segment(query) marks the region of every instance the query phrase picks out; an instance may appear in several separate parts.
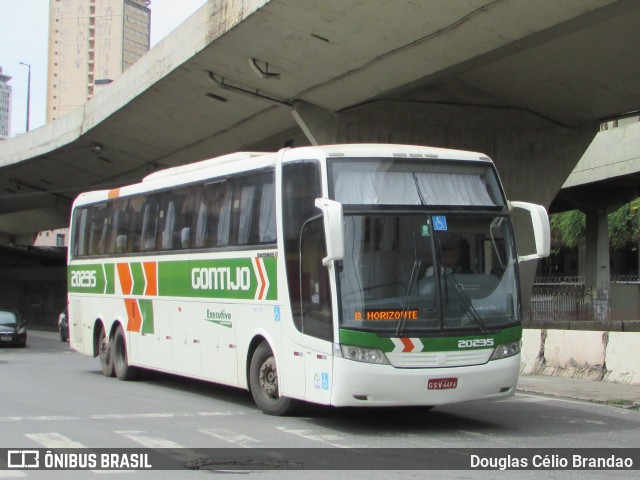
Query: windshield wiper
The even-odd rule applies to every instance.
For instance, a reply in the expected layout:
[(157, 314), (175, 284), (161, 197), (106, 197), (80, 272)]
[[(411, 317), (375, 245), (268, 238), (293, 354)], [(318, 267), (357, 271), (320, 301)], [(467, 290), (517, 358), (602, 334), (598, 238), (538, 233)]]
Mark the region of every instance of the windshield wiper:
[(422, 260), (419, 258), (417, 248), (415, 232), (413, 232), (414, 260), (409, 280), (401, 314), (396, 331), (396, 335), (400, 336), (403, 334), (410, 305), (409, 300), (413, 293), (418, 282), (418, 274), (421, 266)]
[[(487, 327), (485, 323), (482, 319), (480, 315), (475, 308), (472, 303), (468, 296), (462, 291), (461, 285), (458, 281), (452, 272), (450, 275), (452, 279), (455, 291), (462, 302), (467, 309), (467, 313), (470, 318), (480, 327), (481, 331), (485, 334), (487, 333)], [(445, 272), (445, 286), (447, 282), (446, 274)]]

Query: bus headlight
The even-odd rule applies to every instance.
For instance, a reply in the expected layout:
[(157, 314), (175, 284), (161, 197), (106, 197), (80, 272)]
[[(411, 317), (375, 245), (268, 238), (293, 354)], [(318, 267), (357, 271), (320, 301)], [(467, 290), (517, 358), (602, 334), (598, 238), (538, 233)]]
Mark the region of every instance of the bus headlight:
[(390, 364), (385, 354), (381, 350), (373, 348), (368, 348), (346, 345), (340, 345), (340, 353), (343, 358), (364, 363), (381, 364)]
[(494, 351), (489, 361), (506, 358), (516, 355), (520, 353), (520, 349), (521, 341), (518, 341), (500, 345), (494, 350)]

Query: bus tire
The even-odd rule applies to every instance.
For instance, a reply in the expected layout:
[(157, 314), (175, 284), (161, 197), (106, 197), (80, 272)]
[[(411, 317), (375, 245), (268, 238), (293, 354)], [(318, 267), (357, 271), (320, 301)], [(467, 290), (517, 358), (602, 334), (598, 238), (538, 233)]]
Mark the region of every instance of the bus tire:
[(113, 340), (108, 338), (104, 329), (105, 328), (101, 328), (98, 344), (98, 354), (100, 359), (100, 363), (103, 375), (107, 377), (113, 377), (115, 374), (113, 356)]
[(249, 375), (249, 380), (252, 396), (257, 406), (266, 414), (279, 416), (286, 415), (292, 412), (294, 408), (294, 402), (292, 399), (280, 396), (278, 385), (278, 376), (275, 359), (272, 351), (266, 342), (262, 342), (255, 350), (251, 359)]
[(115, 375), (118, 379), (124, 381), (133, 380), (137, 377), (139, 370), (135, 367), (130, 366), (128, 362), (127, 352), (126, 337), (121, 326), (119, 326), (116, 331), (112, 341), (112, 352)]

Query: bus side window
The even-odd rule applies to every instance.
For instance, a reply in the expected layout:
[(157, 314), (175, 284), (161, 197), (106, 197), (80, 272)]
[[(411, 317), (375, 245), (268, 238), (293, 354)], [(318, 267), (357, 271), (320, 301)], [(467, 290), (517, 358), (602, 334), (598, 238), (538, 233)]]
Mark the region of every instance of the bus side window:
[(173, 249), (187, 249), (191, 247), (191, 229), (192, 219), (195, 210), (196, 200), (199, 190), (197, 186), (193, 185), (176, 192), (176, 195), (182, 200), (177, 206), (176, 218), (173, 235), (174, 234)]
[(238, 244), (242, 245), (247, 244), (255, 245), (276, 242), (274, 171), (253, 174), (247, 178), (248, 184), (242, 185), (241, 205), (238, 236)]
[(101, 230), (99, 236), (100, 238), (97, 249), (94, 253), (101, 254), (107, 253), (107, 242), (111, 232), (111, 219), (108, 211), (102, 212), (103, 216), (102, 221), (102, 225)]
[(73, 216), (73, 236), (71, 240), (71, 249), (73, 257), (81, 257), (86, 255), (86, 244), (88, 229), (87, 219), (89, 211), (89, 208), (83, 208), (75, 209)]
[(234, 207), (234, 185), (237, 183), (233, 181), (228, 181), (221, 185), (217, 193), (220, 200), (217, 206), (213, 208), (212, 215), (217, 217), (217, 223), (212, 221), (212, 231), (214, 225), (217, 225), (215, 232), (210, 232), (211, 239), (208, 246), (226, 246), (230, 244), (231, 236), (233, 205)]
[(256, 195), (256, 185), (241, 185), (237, 184), (237, 199), (233, 202), (234, 214), (233, 213), (234, 220), (233, 224), (237, 226), (237, 239), (234, 243), (238, 245), (246, 245), (251, 243), (250, 236), (253, 222), (255, 201)]
[(162, 227), (161, 234), (161, 244), (162, 250), (170, 250), (173, 248), (174, 238), (174, 232), (176, 217), (176, 208), (174, 200), (170, 200), (166, 206), (166, 210), (162, 209), (161, 213), (164, 213), (164, 223)]
[(300, 237), (303, 225), (309, 218), (321, 214), (315, 206), (315, 199), (321, 196), (319, 163), (315, 161), (305, 161), (297, 163), (283, 165), (283, 220), (285, 259), (290, 300), (294, 324), (298, 330), (302, 332), (302, 313), (303, 295), (302, 291), (309, 282), (309, 278), (301, 278), (301, 270)]
[(274, 174), (271, 172), (266, 182), (262, 185), (262, 189), (259, 206), (260, 210), (258, 225), (257, 224), (258, 230), (257, 234), (258, 238), (258, 242), (262, 244), (275, 242), (277, 238), (276, 231), (275, 195)]
[(195, 229), (194, 248), (203, 248), (205, 245), (207, 223), (208, 213), (208, 207), (205, 199), (203, 196), (198, 203), (196, 219), (195, 225)]
[(232, 190), (229, 185), (230, 181), (224, 179), (215, 181), (205, 184), (202, 188), (199, 196), (199, 200), (195, 199), (195, 212), (193, 240), (193, 248), (208, 248), (227, 245), (229, 241), (232, 199)]
[(142, 221), (141, 242), (140, 246), (142, 251), (153, 251), (156, 247), (156, 237), (159, 212), (159, 203), (157, 198), (150, 197), (142, 210)]
[(276, 238), (275, 225), (275, 205), (274, 170), (254, 173), (235, 179), (234, 186), (234, 198), (232, 206), (232, 213), (230, 243), (238, 245), (255, 245), (274, 242)]
[(112, 202), (110, 230), (107, 247), (107, 253), (111, 254), (118, 253), (124, 253), (126, 244), (126, 228), (127, 216), (125, 212), (127, 206), (128, 200), (120, 198)]
[(106, 238), (108, 231), (108, 224), (109, 220), (106, 214), (107, 210), (107, 204), (100, 204), (90, 207), (89, 236), (87, 255), (97, 255), (105, 253), (106, 242)]
[(178, 250), (189, 247), (188, 241), (190, 236), (189, 229), (191, 222), (191, 211), (190, 204), (193, 204), (193, 197), (198, 189), (195, 187), (183, 188), (164, 194), (158, 216), (159, 216), (158, 230), (159, 236), (158, 243), (162, 250)]
[(128, 219), (128, 223), (126, 227), (126, 231), (122, 233), (127, 234), (127, 244), (126, 251), (129, 253), (136, 253), (142, 251), (141, 246), (141, 239), (142, 227), (143, 213), (146, 197), (143, 195), (137, 195), (129, 199), (129, 203), (127, 211)]

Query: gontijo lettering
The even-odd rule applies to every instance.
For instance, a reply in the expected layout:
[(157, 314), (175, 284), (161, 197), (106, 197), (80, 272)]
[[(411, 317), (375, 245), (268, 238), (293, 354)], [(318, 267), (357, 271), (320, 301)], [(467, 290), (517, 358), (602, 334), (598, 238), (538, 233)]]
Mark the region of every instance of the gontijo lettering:
[(235, 271), (228, 267), (211, 267), (209, 268), (193, 268), (191, 271), (191, 285), (193, 289), (212, 290), (249, 290), (251, 285), (251, 273), (249, 267), (236, 267)]

